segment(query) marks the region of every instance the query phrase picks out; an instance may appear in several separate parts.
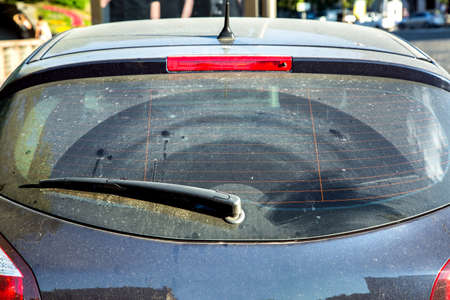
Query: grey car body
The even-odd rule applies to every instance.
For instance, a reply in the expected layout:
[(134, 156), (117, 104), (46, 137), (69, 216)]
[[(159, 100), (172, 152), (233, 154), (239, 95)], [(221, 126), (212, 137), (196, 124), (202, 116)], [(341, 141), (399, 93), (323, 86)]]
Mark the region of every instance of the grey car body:
[[(443, 199), (434, 207), (403, 217), (392, 217), (392, 221), (357, 229), (308, 237), (268, 238), (263, 240), (244, 238), (225, 239), (197, 236), (190, 238), (147, 234), (146, 229), (131, 229), (125, 224), (137, 216), (125, 216), (121, 219), (114, 215), (102, 214), (87, 218), (61, 213), (66, 207), (51, 208), (10, 196), (11, 184), (3, 177), (5, 188), (0, 199), (0, 232), (28, 264), (34, 274), (43, 299), (213, 299), (428, 299), (437, 274), (449, 257), (450, 241), (450, 210), (448, 200)], [(232, 18), (230, 23), (236, 37), (233, 43), (224, 43), (215, 38), (222, 27), (223, 19), (170, 20), (115, 23), (68, 31), (54, 38), (32, 54), (10, 77), (1, 90), (2, 101), (23, 90), (49, 84), (61, 84), (74, 79), (152, 74), (167, 74), (166, 58), (173, 56), (259, 56), (264, 55), (293, 57), (293, 73), (348, 75), (405, 80), (438, 90), (448, 97), (449, 85), (448, 74), (424, 53), (390, 34), (374, 29), (342, 24), (284, 20)], [(11, 158), (3, 156), (3, 164)], [(330, 130), (341, 140), (340, 134)]]

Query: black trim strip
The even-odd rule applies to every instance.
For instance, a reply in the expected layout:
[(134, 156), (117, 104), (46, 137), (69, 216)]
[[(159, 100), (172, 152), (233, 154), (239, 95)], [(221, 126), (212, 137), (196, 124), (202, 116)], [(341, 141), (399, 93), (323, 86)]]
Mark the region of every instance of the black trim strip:
[[(157, 74), (167, 74), (166, 59), (162, 59), (134, 60), (121, 60), (101, 61), (66, 65), (42, 70), (12, 81), (3, 88), (0, 92), (0, 99), (20, 90), (36, 85), (63, 80), (96, 77), (128, 75)], [(297, 58), (293, 58), (292, 72), (297, 73), (333, 74), (344, 75), (372, 76), (396, 79), (402, 79), (426, 84), (450, 91), (450, 80), (440, 75), (421, 69), (405, 65), (395, 64), (375, 61), (344, 59)]]
[(297, 73), (310, 73), (329, 74), (348, 75), (371, 76), (407, 80), (426, 84), (450, 91), (450, 80), (437, 74), (420, 69), (405, 65), (363, 60), (338, 59), (321, 59), (299, 58), (294, 58), (293, 61), (292, 72)]
[(45, 83), (71, 79), (126, 75), (159, 74), (167, 73), (165, 59), (152, 59), (148, 60), (122, 60), (100, 61), (67, 65), (47, 69), (30, 74), (13, 81), (4, 87), (0, 92), (0, 99), (18, 91), (33, 86)]

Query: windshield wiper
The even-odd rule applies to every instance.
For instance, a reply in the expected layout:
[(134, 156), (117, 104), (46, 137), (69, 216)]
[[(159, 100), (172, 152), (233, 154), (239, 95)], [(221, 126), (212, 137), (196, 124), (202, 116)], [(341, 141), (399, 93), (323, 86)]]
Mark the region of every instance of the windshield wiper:
[(42, 180), (37, 184), (30, 184), (19, 186), (22, 188), (53, 188), (92, 192), (106, 194), (111, 194), (133, 198), (151, 202), (155, 202), (181, 208), (195, 211), (223, 218), (228, 222), (234, 224), (239, 224), (244, 220), (245, 214), (241, 206), (241, 199), (235, 195), (207, 189), (175, 184), (141, 181), (100, 178), (67, 177), (65, 178), (57, 178)]

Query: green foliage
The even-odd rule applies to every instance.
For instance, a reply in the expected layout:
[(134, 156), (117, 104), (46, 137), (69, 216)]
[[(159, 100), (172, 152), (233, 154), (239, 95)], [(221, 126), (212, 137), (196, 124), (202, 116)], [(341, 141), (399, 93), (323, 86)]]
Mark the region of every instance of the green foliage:
[[(36, 3), (41, 1), (43, 0), (22, 0), (19, 2), (32, 3)], [(0, 1), (1, 2), (11, 4), (17, 3), (19, 1), (17, 0), (3, 0), (5, 1)]]
[(84, 9), (89, 2), (89, 0), (51, 0), (48, 2), (55, 4), (57, 4), (69, 7), (81, 9)]
[[(70, 8), (74, 8), (81, 9), (83, 10), (90, 1), (91, 0), (47, 0), (51, 3), (69, 7)], [(21, 1), (21, 2), (30, 3), (34, 3), (43, 2), (43, 0), (20, 0)], [(19, 0), (5, 0), (0, 0), (0, 2), (6, 3), (10, 3), (12, 4), (18, 2)]]
[(65, 31), (71, 28), (71, 19), (67, 16), (61, 13), (55, 12), (40, 8), (38, 8), (38, 15), (42, 16), (44, 20), (46, 20), (48, 23), (50, 27), (52, 33), (55, 34)]

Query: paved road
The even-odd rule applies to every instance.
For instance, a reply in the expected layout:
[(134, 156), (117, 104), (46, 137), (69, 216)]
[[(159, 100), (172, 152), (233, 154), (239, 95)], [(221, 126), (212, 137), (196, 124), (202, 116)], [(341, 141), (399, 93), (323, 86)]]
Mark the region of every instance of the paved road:
[(428, 54), (440, 64), (450, 73), (450, 26), (445, 28), (429, 29), (425, 29), (403, 30), (395, 32), (395, 34), (410, 42)]

